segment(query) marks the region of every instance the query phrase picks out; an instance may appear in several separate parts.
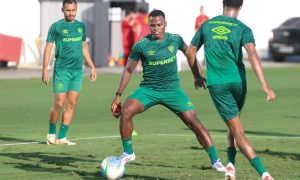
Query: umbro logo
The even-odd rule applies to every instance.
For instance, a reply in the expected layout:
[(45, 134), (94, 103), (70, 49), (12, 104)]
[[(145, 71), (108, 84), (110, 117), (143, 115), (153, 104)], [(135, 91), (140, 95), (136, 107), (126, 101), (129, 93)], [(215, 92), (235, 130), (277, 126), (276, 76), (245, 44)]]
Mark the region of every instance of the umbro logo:
[(211, 29), (211, 30), (219, 35), (223, 35), (226, 34), (231, 33), (231, 31), (223, 26), (218, 26), (218, 27)]

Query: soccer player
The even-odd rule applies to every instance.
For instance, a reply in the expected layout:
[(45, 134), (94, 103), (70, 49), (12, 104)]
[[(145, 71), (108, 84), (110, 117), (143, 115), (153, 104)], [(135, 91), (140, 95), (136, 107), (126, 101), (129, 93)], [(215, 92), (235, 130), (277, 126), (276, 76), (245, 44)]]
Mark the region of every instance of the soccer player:
[[(57, 144), (76, 145), (76, 143), (69, 141), (66, 137), (67, 132), (73, 117), (74, 111), (79, 95), (81, 88), (83, 76), (83, 71), (82, 67), (83, 57), (90, 68), (90, 79), (92, 82), (96, 80), (96, 72), (94, 65), (90, 56), (86, 41), (86, 35), (85, 26), (82, 22), (75, 20), (77, 9), (77, 4), (76, 0), (64, 0), (62, 11), (64, 15), (64, 18), (52, 24), (48, 32), (47, 43), (44, 52), (43, 65), (42, 80), (45, 84), (49, 84), (48, 66), (53, 45), (55, 42), (55, 57), (53, 77), (54, 104), (51, 110), (50, 115), (49, 130), (47, 136), (47, 144)], [(56, 124), (60, 116), (60, 113), (65, 103), (66, 103), (62, 117), (62, 121), (58, 135), (56, 139)]]
[[(133, 92), (127, 99), (121, 111), (120, 126), (120, 131), (124, 152), (121, 158), (124, 164), (135, 159), (135, 155), (132, 146), (133, 117), (137, 114), (145, 111), (155, 105), (160, 104), (166, 107), (176, 114), (195, 134), (200, 144), (205, 148), (211, 159), (212, 165), (215, 170), (224, 172), (225, 168), (222, 164), (218, 156), (209, 134), (207, 130), (199, 120), (195, 111), (195, 107), (180, 87), (178, 78), (176, 53), (179, 50), (185, 53), (188, 47), (180, 35), (165, 32), (166, 23), (165, 18), (165, 14), (160, 10), (153, 10), (149, 15), (149, 25), (151, 33), (142, 39), (134, 45), (129, 56), (129, 60), (124, 70), (116, 93), (111, 106), (113, 111), (121, 101), (121, 96), (129, 81), (132, 74), (140, 59), (143, 67), (143, 76), (144, 80), (141, 82), (140, 87)], [(189, 64), (192, 70), (195, 80), (195, 88), (204, 87), (204, 83), (205, 79), (201, 77), (197, 63)]]
[(227, 150), (228, 162), (226, 166), (225, 177), (228, 179), (235, 179), (235, 170), (234, 165), (236, 152), (235, 143), (257, 171), (263, 180), (269, 180), (273, 179), (264, 167), (260, 159), (256, 154), (248, 139), (246, 138), (242, 124), (240, 120), (240, 114), (245, 101), (247, 88), (246, 85), (246, 74), (242, 54), (242, 48), (243, 46), (246, 50), (253, 69), (257, 76), (267, 97), (267, 101), (273, 101), (276, 95), (272, 89), (267, 84), (264, 75), (260, 59), (256, 51), (254, 37), (250, 28), (236, 18), (238, 15), (244, 0), (223, 0), (223, 14), (206, 21), (196, 33), (193, 38), (187, 52), (189, 61), (195, 64), (195, 55), (198, 49), (204, 44), (205, 54), (207, 62), (207, 85), (212, 99), (220, 115), (228, 128), (228, 142), (229, 146)]

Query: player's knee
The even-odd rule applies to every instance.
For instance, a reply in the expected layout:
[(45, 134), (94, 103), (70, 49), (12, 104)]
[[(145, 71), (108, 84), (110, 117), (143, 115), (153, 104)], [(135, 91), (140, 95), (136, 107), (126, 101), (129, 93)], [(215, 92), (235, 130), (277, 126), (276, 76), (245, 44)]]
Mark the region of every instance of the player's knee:
[(54, 110), (59, 111), (63, 108), (64, 104), (63, 102), (56, 102), (53, 107)]
[(132, 118), (134, 115), (133, 110), (131, 108), (124, 106), (123, 108), (122, 106), (121, 115), (123, 118), (121, 119), (125, 119)]

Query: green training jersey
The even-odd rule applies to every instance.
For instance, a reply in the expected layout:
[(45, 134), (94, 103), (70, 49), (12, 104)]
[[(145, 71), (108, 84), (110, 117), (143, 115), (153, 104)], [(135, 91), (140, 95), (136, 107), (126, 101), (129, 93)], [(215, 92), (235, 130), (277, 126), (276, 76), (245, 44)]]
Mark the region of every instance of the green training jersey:
[(86, 40), (86, 36), (85, 25), (81, 22), (76, 20), (72, 23), (66, 22), (62, 19), (52, 24), (49, 29), (47, 39), (47, 43), (55, 43), (56, 47), (55, 48), (55, 63), (54, 68), (72, 70), (78, 70), (82, 69), (83, 54), (82, 47), (82, 42)]
[(165, 38), (161, 41), (157, 41), (153, 39), (151, 34), (145, 37), (134, 45), (130, 53), (129, 58), (135, 61), (141, 60), (143, 68), (143, 80), (140, 85), (140, 86), (158, 90), (173, 89), (179, 87), (179, 80), (177, 70), (177, 61), (176, 54), (179, 49), (184, 49), (184, 42), (181, 36), (176, 34), (165, 33)]
[(244, 24), (236, 18), (228, 17), (221, 15), (213, 18), (205, 22), (201, 27), (196, 33), (192, 39), (191, 44), (199, 48), (204, 44), (204, 48), (205, 56), (207, 63), (207, 85), (219, 84), (246, 81), (246, 76), (245, 67), (243, 61), (242, 46), (248, 43), (255, 43), (254, 37), (251, 29)]

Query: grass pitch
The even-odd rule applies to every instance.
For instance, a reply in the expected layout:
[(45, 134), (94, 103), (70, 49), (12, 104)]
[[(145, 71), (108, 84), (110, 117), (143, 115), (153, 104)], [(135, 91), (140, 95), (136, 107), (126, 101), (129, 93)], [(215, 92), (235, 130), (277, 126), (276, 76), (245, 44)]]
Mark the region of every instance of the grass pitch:
[[(111, 116), (110, 105), (119, 81), (120, 75), (106, 74), (100, 74), (96, 82), (92, 84), (85, 77), (82, 91), (77, 105), (74, 119), (68, 133), (68, 138), (73, 139), (79, 144), (75, 147), (48, 145), (44, 144), (48, 128), (49, 110), (53, 102), (52, 85), (44, 86), (40, 79), (14, 80), (0, 80), (0, 179), (103, 179), (99, 171), (99, 165), (104, 158), (111, 155), (118, 156), (123, 153), (118, 130), (118, 121)], [(242, 119), (247, 135), (269, 172), (277, 179), (300, 179), (300, 109), (300, 84), (298, 80), (300, 72), (300, 66), (296, 67), (276, 68), (265, 68), (265, 74), (269, 84), (277, 94), (277, 101), (270, 103), (265, 102), (265, 96), (253, 71), (247, 71), (248, 79), (248, 97), (242, 115)], [(134, 148), (137, 158), (134, 162), (126, 165), (126, 175), (121, 179), (171, 180), (175, 179), (182, 180), (207, 180), (224, 179), (224, 174), (215, 172), (211, 169), (209, 159), (205, 151), (197, 142), (195, 137), (175, 115), (162, 106), (157, 106), (135, 117), (134, 121), (135, 129), (138, 135), (134, 137)], [(226, 128), (214, 107), (207, 91), (194, 89), (192, 76), (191, 72), (180, 72), (182, 86), (197, 108), (197, 112), (204, 125), (209, 129), (220, 156), (225, 165), (226, 159)], [(237, 179), (245, 180), (259, 179), (258, 174), (239, 151), (236, 160)], [(128, 94), (140, 85), (141, 74), (134, 74), (127, 88), (122, 97), (123, 102)]]

